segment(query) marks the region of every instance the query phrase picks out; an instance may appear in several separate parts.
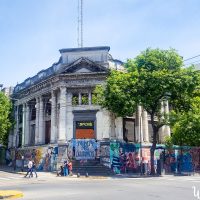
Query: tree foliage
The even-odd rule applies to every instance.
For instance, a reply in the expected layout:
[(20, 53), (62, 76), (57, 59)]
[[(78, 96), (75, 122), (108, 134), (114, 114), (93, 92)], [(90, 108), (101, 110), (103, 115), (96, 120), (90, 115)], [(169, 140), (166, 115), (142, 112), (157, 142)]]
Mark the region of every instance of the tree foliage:
[(148, 113), (150, 115), (153, 132), (153, 141), (151, 149), (151, 168), (153, 174), (154, 172), (154, 152), (156, 147), (158, 131), (164, 125), (169, 124), (167, 115), (161, 112), (161, 103), (168, 101), (173, 107), (176, 112), (186, 110), (190, 110), (191, 106), (191, 99), (194, 95), (194, 92), (199, 84), (199, 74), (191, 68), (186, 69), (182, 68), (183, 64), (183, 60), (174, 49), (164, 50), (148, 48), (134, 59), (129, 59), (125, 65), (127, 69), (127, 73), (113, 71), (108, 78), (103, 90), (104, 99), (102, 97), (102, 105), (112, 112), (116, 113), (117, 116), (129, 116), (134, 113), (138, 105), (141, 105)]
[(173, 133), (171, 139), (172, 137), (172, 142), (177, 145), (181, 145), (196, 146), (200, 146), (200, 97), (196, 97), (192, 99), (192, 103), (191, 104), (192, 106), (190, 110), (186, 112), (172, 113), (171, 121), (172, 127), (172, 131)]
[(135, 72), (133, 77), (132, 74), (134, 73), (125, 73), (118, 71), (112, 70), (114, 71), (111, 71), (107, 79), (106, 85), (102, 86), (98, 86), (95, 91), (99, 94), (99, 98), (98, 96), (99, 101), (98, 103), (104, 107), (111, 111), (118, 116), (123, 117), (128, 116), (132, 116), (132, 115), (135, 111), (136, 107), (136, 103), (134, 98), (133, 97), (136, 92), (134, 85), (136, 84), (137, 79), (137, 75)]
[(6, 145), (7, 143), (7, 141), (9, 130), (12, 124), (11, 119), (11, 110), (12, 108), (11, 103), (7, 97), (1, 92), (0, 93), (0, 144), (2, 144)]

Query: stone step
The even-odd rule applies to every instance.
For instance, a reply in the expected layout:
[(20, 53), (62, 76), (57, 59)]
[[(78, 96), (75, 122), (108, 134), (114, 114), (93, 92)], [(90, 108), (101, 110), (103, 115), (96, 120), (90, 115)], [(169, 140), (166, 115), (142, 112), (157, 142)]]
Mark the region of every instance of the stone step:
[(73, 174), (77, 174), (79, 173), (81, 175), (86, 175), (87, 172), (89, 175), (100, 176), (110, 176), (114, 175), (113, 171), (109, 168), (101, 164), (99, 160), (87, 160), (87, 162), (83, 162), (75, 160), (75, 161), (72, 162), (73, 166), (73, 171), (72, 169)]

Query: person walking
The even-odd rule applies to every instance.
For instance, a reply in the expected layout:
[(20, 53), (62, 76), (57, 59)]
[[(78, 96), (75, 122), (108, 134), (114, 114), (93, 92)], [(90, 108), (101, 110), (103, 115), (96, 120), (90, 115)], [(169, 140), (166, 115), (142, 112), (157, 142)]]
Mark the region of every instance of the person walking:
[(33, 163), (31, 159), (30, 159), (28, 163), (28, 167), (26, 175), (23, 177), (26, 178), (29, 174), (29, 178), (30, 178), (32, 170)]
[(34, 161), (33, 159), (32, 164), (33, 162), (31, 172), (31, 177), (33, 177), (33, 172), (34, 172), (37, 179), (38, 176), (36, 170), (36, 165)]

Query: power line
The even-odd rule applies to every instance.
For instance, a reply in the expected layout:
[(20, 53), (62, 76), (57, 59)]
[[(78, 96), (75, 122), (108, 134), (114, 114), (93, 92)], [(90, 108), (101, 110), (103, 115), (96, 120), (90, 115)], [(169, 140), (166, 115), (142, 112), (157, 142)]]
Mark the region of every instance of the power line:
[(194, 58), (200, 57), (200, 55), (198, 55), (193, 57), (192, 57), (185, 60), (184, 61), (184, 62), (190, 60)]
[(198, 60), (188, 63), (187, 63), (184, 65), (189, 65), (196, 64), (200, 63), (200, 60)]

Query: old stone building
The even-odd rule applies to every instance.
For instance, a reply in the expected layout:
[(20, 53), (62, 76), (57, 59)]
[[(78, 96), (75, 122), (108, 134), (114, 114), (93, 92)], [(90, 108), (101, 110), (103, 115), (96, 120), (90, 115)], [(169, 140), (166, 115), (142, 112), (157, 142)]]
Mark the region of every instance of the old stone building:
[[(12, 97), (15, 107), (15, 116), (16, 124), (13, 132), (9, 138), (9, 147), (20, 147), (21, 149), (29, 147), (54, 146), (69, 144), (74, 139), (93, 139), (98, 142), (115, 141), (138, 143), (142, 142), (147, 144), (151, 142), (152, 132), (148, 117), (147, 112), (140, 107), (134, 116), (130, 118), (118, 118), (114, 119), (112, 114), (96, 104), (97, 95), (93, 92), (96, 85), (104, 83), (108, 74), (109, 69), (124, 70), (122, 61), (113, 59), (109, 52), (110, 48), (106, 46), (100, 47), (95, 47), (63, 49), (60, 50), (61, 55), (59, 61), (48, 68), (37, 73), (35, 76), (28, 78), (23, 82), (15, 86)], [(170, 133), (169, 127), (163, 127), (160, 133), (160, 140), (163, 140), (164, 136)], [(168, 106), (166, 101), (163, 105), (163, 112), (168, 112)]]
[[(93, 138), (97, 140), (111, 139), (124, 140), (135, 142), (150, 142), (152, 133), (147, 114), (140, 106), (134, 118), (121, 118), (113, 119), (109, 112), (101, 108), (94, 103), (96, 98), (93, 90), (97, 84), (103, 84), (106, 78), (109, 69), (123, 70), (123, 63), (118, 60), (114, 60), (109, 53), (109, 47), (92, 47), (88, 48), (60, 49), (61, 56), (58, 62), (47, 69), (41, 71), (36, 75), (15, 86), (13, 93), (13, 98), (15, 101), (15, 110), (16, 124), (14, 132), (10, 141), (9, 146), (25, 146), (46, 144), (59, 143), (64, 143), (73, 138), (77, 139), (84, 138)], [(168, 113), (168, 105), (165, 101), (164, 111)], [(160, 137), (164, 137), (161, 132)], [(115, 119), (115, 123), (111, 122)], [(116, 127), (112, 127), (114, 123)], [(162, 132), (170, 132), (166, 130)], [(142, 139), (140, 134), (142, 131)]]
[(74, 138), (94, 138), (98, 140), (107, 139), (111, 137), (119, 139), (123, 139), (122, 128), (122, 119), (116, 119), (116, 131), (115, 135), (110, 134), (112, 131), (112, 125), (109, 113), (105, 110), (103, 110), (97, 105), (95, 105), (95, 97), (93, 91), (97, 84), (101, 84), (105, 81), (109, 68), (122, 69), (122, 62), (113, 59), (109, 54), (109, 47), (94, 47), (90, 48), (85, 48), (63, 49), (60, 50), (61, 56), (58, 62), (53, 64), (50, 68), (41, 71), (36, 75), (30, 78), (27, 78), (23, 83), (19, 84), (14, 88), (13, 97), (15, 101), (15, 106), (16, 126), (9, 145), (12, 146), (24, 146), (48, 144), (59, 143), (63, 143)]

